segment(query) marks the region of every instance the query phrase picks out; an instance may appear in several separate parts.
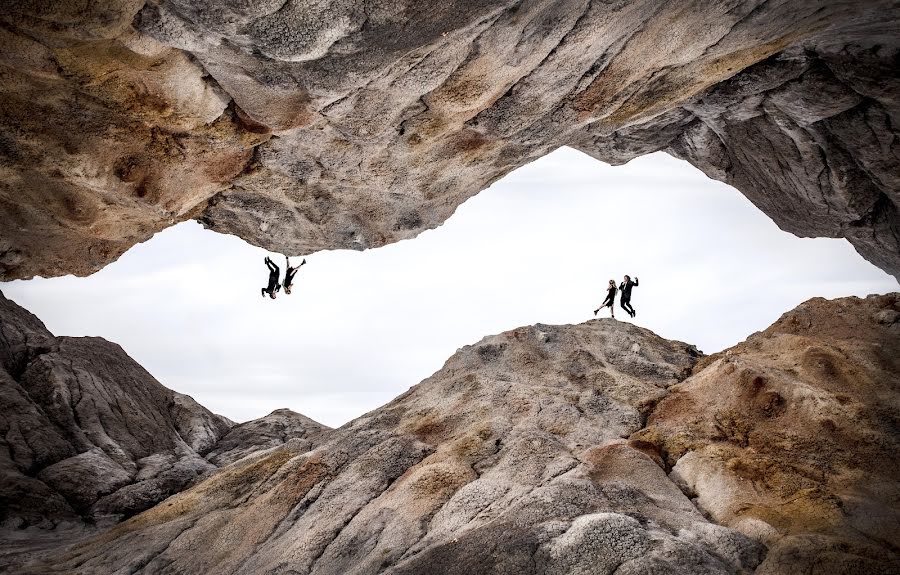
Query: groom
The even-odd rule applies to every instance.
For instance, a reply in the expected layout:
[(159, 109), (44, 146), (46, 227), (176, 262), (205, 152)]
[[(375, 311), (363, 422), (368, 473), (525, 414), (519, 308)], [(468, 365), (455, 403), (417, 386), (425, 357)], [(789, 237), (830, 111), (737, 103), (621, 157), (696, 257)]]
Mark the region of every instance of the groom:
[(624, 275), (624, 281), (620, 284), (619, 289), (621, 294), (620, 299), (620, 305), (632, 318), (635, 317), (636, 313), (630, 302), (632, 288), (639, 285), (637, 276), (632, 283), (631, 279), (629, 275)]

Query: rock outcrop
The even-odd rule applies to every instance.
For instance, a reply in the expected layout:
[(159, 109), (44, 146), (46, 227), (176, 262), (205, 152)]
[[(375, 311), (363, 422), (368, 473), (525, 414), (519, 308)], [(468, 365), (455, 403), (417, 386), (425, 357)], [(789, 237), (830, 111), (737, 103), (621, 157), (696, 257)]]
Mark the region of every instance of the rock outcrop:
[(35, 572), (404, 574), (551, 573), (810, 573), (815, 574), (894, 573), (900, 565), (896, 535), (900, 470), (895, 460), (900, 435), (897, 417), (900, 400), (900, 293), (863, 299), (811, 300), (735, 348), (707, 358), (687, 344), (668, 341), (634, 325), (604, 319), (573, 326), (536, 325), (492, 336), (458, 351), (441, 370), (390, 403), (330, 433), (316, 449), (294, 440), (250, 455), (103, 534), (33, 566)]
[(781, 317), (775, 324), (728, 351), (703, 359), (697, 374), (671, 389), (649, 418), (649, 426), (631, 438), (643, 445), (655, 445), (672, 469), (671, 475), (711, 519), (765, 543), (770, 550), (758, 573), (893, 573), (900, 569), (900, 465), (895, 454), (900, 453), (900, 294), (830, 301), (814, 298)]
[(703, 2), (550, 0), (485, 2), (470, 0), (434, 5), (402, 1), (378, 2), (110, 0), (99, 3), (18, 1), (0, 13), (0, 271), (3, 279), (91, 273), (117, 258), (125, 249), (176, 222), (189, 219), (272, 250), (294, 254), (337, 248), (364, 249), (408, 238), (447, 219), (459, 204), (510, 171), (565, 144), (615, 164), (659, 149), (688, 160), (711, 177), (733, 184), (784, 229), (803, 236), (846, 237), (863, 256), (893, 274), (900, 275), (900, 152), (898, 148), (900, 9), (895, 1)]
[(50, 526), (60, 523), (133, 515), (186, 488), (203, 474), (216, 468), (202, 457), (231, 429), (233, 423), (206, 410), (190, 398), (165, 388), (115, 344), (99, 338), (54, 337), (37, 318), (0, 294), (0, 457), (0, 520), (5, 527)]
[(279, 410), (266, 417), (239, 425), (208, 411), (188, 396), (166, 389), (116, 345), (100, 338), (53, 337), (40, 320), (0, 294), (0, 529), (43, 528), (114, 522), (144, 510), (195, 483), (209, 472), (249, 455), (287, 442), (299, 449), (310, 450), (324, 440), (328, 428), (290, 410)]

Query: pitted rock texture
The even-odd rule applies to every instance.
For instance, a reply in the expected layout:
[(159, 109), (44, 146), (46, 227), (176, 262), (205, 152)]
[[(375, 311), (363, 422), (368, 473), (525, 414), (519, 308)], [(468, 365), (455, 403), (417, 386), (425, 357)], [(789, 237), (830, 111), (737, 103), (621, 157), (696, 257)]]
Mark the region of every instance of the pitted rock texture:
[(49, 527), (62, 523), (79, 523), (83, 520), (114, 519), (135, 514), (185, 488), (216, 467), (201, 457), (235, 424), (208, 411), (189, 397), (164, 388), (118, 346), (98, 338), (54, 337), (37, 318), (0, 294), (0, 507), (0, 520), (4, 528)]
[(444, 222), (462, 202), (512, 170), (565, 144), (615, 164), (659, 149), (689, 161), (711, 177), (733, 184), (784, 229), (803, 236), (845, 237), (870, 261), (900, 276), (898, 48), (900, 44), (900, 6), (890, 0), (844, 1), (591, 2), (587, 0), (380, 2), (110, 0), (102, 3), (15, 2), (0, 11), (0, 272), (3, 278), (92, 273), (162, 228), (192, 217), (215, 231), (237, 235), (254, 244), (293, 255), (324, 249), (375, 247), (409, 237)]
[(642, 328), (605, 319), (574, 326), (537, 325), (492, 336), (460, 350), (437, 373), (392, 402), (332, 432), (325, 443), (308, 453), (290, 443), (242, 459), (192, 488), (35, 568), (41, 572), (230, 573), (402, 574), (553, 573), (667, 573), (700, 574), (751, 572), (765, 557), (765, 546), (732, 529), (710, 523), (669, 478), (654, 456), (629, 445), (626, 439), (642, 427), (646, 413), (688, 373), (701, 355), (693, 346), (663, 339)]
[(631, 437), (639, 445), (655, 445), (672, 468), (671, 477), (693, 495), (699, 508), (715, 521), (766, 543), (770, 552), (756, 573), (896, 573), (900, 568), (900, 464), (896, 456), (900, 451), (900, 294), (834, 300), (813, 299), (781, 317), (775, 324), (727, 351), (703, 359), (696, 375), (673, 387), (652, 413), (646, 428)]

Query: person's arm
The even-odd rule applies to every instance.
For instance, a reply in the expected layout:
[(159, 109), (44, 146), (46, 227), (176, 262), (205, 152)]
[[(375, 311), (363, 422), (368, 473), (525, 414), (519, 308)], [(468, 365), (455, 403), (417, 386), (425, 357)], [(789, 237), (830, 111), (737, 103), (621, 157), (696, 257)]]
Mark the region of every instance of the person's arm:
[(634, 286), (638, 286), (639, 285), (638, 282), (638, 278), (636, 277), (635, 276), (633, 284)]

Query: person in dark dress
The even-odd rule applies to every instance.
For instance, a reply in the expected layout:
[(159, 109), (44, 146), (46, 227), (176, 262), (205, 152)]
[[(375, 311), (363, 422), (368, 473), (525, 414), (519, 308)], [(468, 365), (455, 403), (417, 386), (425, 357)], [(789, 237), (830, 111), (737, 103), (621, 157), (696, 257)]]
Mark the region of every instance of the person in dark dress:
[(269, 270), (268, 286), (261, 289), (261, 294), (263, 298), (268, 294), (271, 299), (276, 299), (276, 293), (281, 287), (279, 280), (280, 270), (278, 266), (267, 256), (264, 260)]
[(624, 277), (624, 281), (620, 284), (619, 289), (621, 293), (620, 300), (620, 305), (632, 318), (636, 316), (636, 312), (630, 303), (632, 288), (638, 286), (638, 280), (637, 276), (632, 283), (630, 276), (626, 275)]
[(286, 255), (286, 272), (283, 287), (286, 295), (290, 295), (293, 283), (293, 279), (300, 267), (307, 263), (306, 262), (305, 257), (297, 267), (291, 267), (288, 257)]
[(614, 318), (614, 303), (617, 290), (614, 280), (609, 280), (607, 293), (606, 297), (602, 304), (598, 308), (593, 311), (595, 317), (599, 311), (605, 307), (609, 307), (611, 311), (611, 317)]

